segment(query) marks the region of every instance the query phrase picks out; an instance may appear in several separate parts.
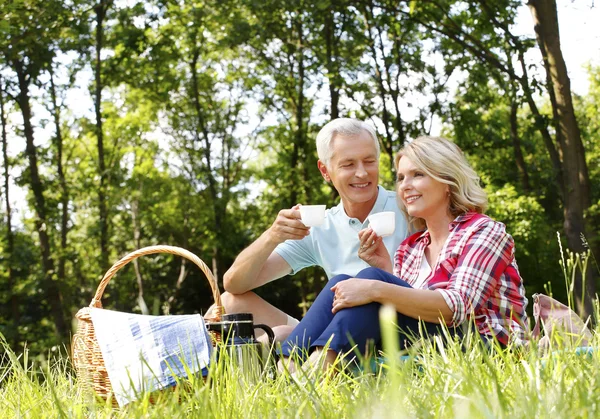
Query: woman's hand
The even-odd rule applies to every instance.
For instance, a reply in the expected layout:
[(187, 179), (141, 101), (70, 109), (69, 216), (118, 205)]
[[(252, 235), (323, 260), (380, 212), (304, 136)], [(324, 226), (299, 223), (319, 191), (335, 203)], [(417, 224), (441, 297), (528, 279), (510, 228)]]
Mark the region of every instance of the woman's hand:
[(370, 265), (384, 270), (388, 272), (392, 272), (392, 265), (390, 257), (381, 237), (379, 237), (371, 228), (367, 228), (360, 231), (358, 235), (360, 241), (360, 245), (358, 253), (359, 257)]
[(367, 279), (352, 278), (339, 282), (330, 289), (334, 292), (334, 297), (332, 309), (332, 313), (335, 313), (342, 309), (367, 304), (374, 301), (372, 298), (373, 284), (379, 281), (376, 281)]

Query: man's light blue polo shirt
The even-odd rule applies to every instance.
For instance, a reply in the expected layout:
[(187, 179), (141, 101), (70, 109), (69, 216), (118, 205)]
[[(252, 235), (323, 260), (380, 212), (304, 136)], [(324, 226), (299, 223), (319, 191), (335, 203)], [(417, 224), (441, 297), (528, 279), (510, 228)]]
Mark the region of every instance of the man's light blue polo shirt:
[[(324, 224), (310, 228), (310, 235), (301, 240), (289, 240), (277, 246), (275, 250), (291, 266), (293, 275), (305, 267), (314, 266), (321, 266), (325, 271), (328, 278), (341, 274), (355, 275), (369, 265), (358, 257), (359, 240), (358, 232), (368, 226), (368, 221), (361, 223), (358, 219), (348, 217), (341, 202), (336, 206), (326, 211), (326, 218)], [(388, 191), (379, 185), (378, 197), (370, 214), (386, 211), (392, 211), (396, 213), (396, 226), (394, 234), (383, 239), (385, 245), (392, 261), (399, 244), (408, 236), (407, 223), (403, 214), (398, 207), (395, 192)]]

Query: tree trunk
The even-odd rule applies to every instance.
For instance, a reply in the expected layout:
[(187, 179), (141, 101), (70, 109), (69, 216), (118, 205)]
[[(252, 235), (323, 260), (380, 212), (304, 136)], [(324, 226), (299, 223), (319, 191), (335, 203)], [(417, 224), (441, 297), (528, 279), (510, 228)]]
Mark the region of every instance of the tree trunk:
[[(143, 280), (139, 264), (139, 257), (133, 260), (138, 288), (138, 298), (137, 298), (141, 313), (148, 316), (150, 313), (144, 298), (143, 287)], [(132, 202), (132, 221), (134, 233), (134, 245), (136, 249), (141, 249), (141, 237), (139, 221), (139, 198), (135, 197)], [(141, 196), (142, 192), (141, 182), (139, 191)]]
[[(178, 295), (183, 283), (187, 277), (189, 271), (186, 268), (186, 258), (181, 258), (180, 272), (174, 289), (172, 294), (167, 300), (164, 307), (164, 314), (167, 315), (171, 314), (171, 309), (173, 305), (177, 300)], [(182, 208), (184, 212), (183, 227), (183, 234), (184, 232), (183, 241), (183, 247), (187, 249), (188, 239), (187, 234), (189, 230), (188, 227), (189, 223), (189, 219), (186, 208)]]
[[(339, 38), (336, 35), (335, 12), (336, 14), (335, 0), (332, 0), (325, 19), (325, 33), (326, 47), (327, 75), (329, 83), (330, 101), (330, 116), (331, 120), (335, 119), (340, 117), (339, 112), (339, 104), (342, 79), (340, 72)], [(339, 196), (339, 192), (335, 188), (332, 183), (328, 183), (330, 190), (330, 198), (333, 203)], [(343, 11), (339, 13), (345, 13)]]
[(102, 63), (101, 52), (103, 47), (104, 37), (103, 23), (111, 1), (100, 0), (95, 7), (96, 17), (96, 51), (95, 64), (95, 101), (96, 133), (97, 139), (99, 180), (98, 197), (99, 218), (100, 230), (100, 267), (103, 272), (109, 268), (108, 263), (109, 258), (108, 249), (108, 216), (107, 193), (107, 173), (105, 161), (105, 156), (103, 136), (103, 130), (102, 111), (101, 107), (103, 86), (102, 81)]
[[(382, 30), (378, 27), (378, 34), (380, 50), (381, 54), (384, 58), (384, 67), (390, 95), (394, 105), (394, 111), (395, 127), (397, 132), (396, 141), (402, 146), (406, 140), (406, 135), (399, 103), (400, 98), (399, 83), (399, 78), (404, 70), (404, 65), (401, 54), (396, 55), (396, 66), (395, 83), (392, 83), (392, 70), (391, 63), (386, 62), (385, 57), (386, 50), (385, 52)], [(400, 51), (405, 38), (403, 33), (396, 32), (396, 29), (400, 29), (402, 31), (410, 31), (412, 28), (405, 29), (404, 27), (396, 28), (392, 26), (390, 30), (394, 40), (393, 44), (394, 46), (393, 50)], [(392, 157), (392, 174), (395, 179), (395, 169)]]
[(174, 289), (172, 295), (168, 299), (165, 305), (164, 315), (168, 315), (171, 314), (171, 310), (172, 306), (177, 300), (177, 296), (180, 290), (183, 283), (187, 277), (189, 271), (186, 268), (186, 258), (181, 258), (180, 272)]
[[(548, 57), (548, 54), (539, 25), (535, 25), (534, 28), (538, 45), (543, 59), (544, 66), (546, 73), (546, 87), (550, 100), (553, 116), (553, 123), (555, 130), (556, 141), (560, 147), (564, 144), (564, 140), (562, 133), (558, 127), (559, 123), (558, 107), (551, 77), (551, 70)], [(562, 149), (559, 147), (559, 153), (562, 153)], [(560, 154), (559, 157), (562, 161), (562, 157)]]
[(44, 284), (55, 326), (58, 337), (64, 342), (68, 341), (69, 330), (64, 316), (62, 296), (59, 287), (59, 283), (54, 278), (54, 264), (50, 250), (49, 226), (47, 222), (44, 193), (44, 187), (38, 172), (37, 154), (31, 122), (31, 110), (29, 100), (29, 79), (25, 72), (22, 61), (14, 60), (13, 66), (18, 78), (19, 90), (18, 101), (23, 116), (24, 132), (26, 140), (26, 154), (29, 163), (30, 183), (34, 198), (35, 211), (37, 216), (35, 223), (39, 236), (44, 274)]
[(528, 74), (523, 51), (519, 51), (519, 60), (523, 74), (519, 81), (523, 89), (524, 97), (528, 104), (534, 118), (535, 125), (541, 135), (546, 148), (549, 154), (553, 169), (555, 181), (559, 189), (560, 198), (564, 203), (565, 195), (565, 183), (563, 177), (563, 168), (561, 159), (544, 118), (541, 114), (533, 97), (533, 93), (529, 84)]
[(385, 134), (382, 143), (384, 152), (387, 154), (390, 160), (390, 168), (392, 173), (395, 173), (394, 163), (393, 140), (393, 135), (390, 130), (391, 120), (391, 116), (387, 106), (387, 91), (383, 82), (383, 75), (380, 68), (378, 58), (376, 40), (373, 36), (372, 32), (371, 19), (373, 16), (373, 5), (371, 0), (369, 3), (369, 7), (365, 6), (363, 10), (363, 16), (366, 28), (370, 51), (374, 62), (374, 76), (378, 91), (383, 107), (381, 118), (384, 126)]
[(190, 65), (192, 80), (192, 95), (197, 121), (197, 126), (195, 132), (196, 142), (204, 141), (203, 147), (205, 162), (205, 170), (204, 170), (209, 187), (213, 209), (213, 214), (215, 225), (214, 230), (216, 234), (217, 240), (212, 247), (212, 271), (213, 275), (218, 282), (220, 251), (218, 244), (218, 240), (222, 237), (223, 215), (221, 204), (221, 200), (219, 196), (217, 181), (213, 174), (212, 166), (211, 143), (209, 133), (206, 125), (203, 106), (200, 101), (200, 89), (197, 74), (197, 67), (200, 56), (200, 52), (197, 46), (194, 46), (192, 58)]
[(60, 109), (57, 102), (56, 90), (53, 75), (53, 71), (50, 67), (50, 89), (54, 120), (56, 132), (55, 144), (57, 156), (57, 171), (61, 192), (61, 228), (60, 247), (58, 263), (57, 275), (59, 283), (63, 284), (66, 278), (65, 270), (67, 251), (67, 242), (69, 214), (68, 210), (69, 196), (69, 192), (64, 173), (63, 164), (63, 141), (60, 117)]
[(510, 129), (514, 155), (516, 164), (520, 175), (522, 186), (525, 193), (531, 193), (531, 185), (530, 185), (527, 167), (522, 152), (520, 138), (518, 132), (518, 128), (517, 113), (519, 105), (516, 99), (516, 91), (511, 95), (510, 114)]
[[(336, 5), (336, 0), (332, 0), (330, 6), (327, 11), (324, 24), (324, 31), (326, 50), (326, 62), (327, 76), (329, 85), (330, 101), (330, 116), (331, 120), (335, 119), (340, 117), (339, 112), (339, 105), (341, 85), (340, 66), (339, 39), (336, 35), (336, 30), (335, 15), (338, 11)], [(332, 183), (329, 183), (330, 189), (330, 197), (331, 201), (335, 201), (339, 196), (339, 192), (334, 188)], [(345, 13), (344, 10), (338, 13)]]
[(332, 120), (339, 117), (339, 105), (340, 93), (339, 82), (340, 78), (339, 73), (339, 57), (334, 52), (336, 48), (335, 29), (336, 29), (334, 17), (335, 11), (334, 4), (336, 2), (332, 1), (326, 13), (324, 28), (324, 32), (326, 48), (326, 65), (330, 96), (330, 117)]
[[(590, 243), (596, 243), (590, 236), (592, 232), (586, 232), (584, 213), (590, 206), (589, 176), (585, 156), (585, 152), (573, 106), (570, 86), (570, 82), (560, 46), (560, 39), (556, 5), (555, 0), (530, 0), (528, 4), (533, 18), (536, 32), (541, 49), (547, 54), (547, 70), (550, 74), (551, 85), (555, 98), (555, 108), (561, 141), (560, 145), (562, 153), (564, 173), (565, 190), (564, 203), (564, 227), (569, 247), (576, 252), (582, 252), (586, 251), (580, 235), (586, 235)], [(583, 301), (581, 297), (584, 283), (580, 275), (575, 278), (576, 302), (578, 311), (585, 316), (593, 312), (592, 299), (595, 295), (596, 287), (593, 278), (586, 279), (586, 294)]]
[[(303, 25), (301, 14), (299, 11), (296, 23), (297, 36), (296, 59), (298, 68), (297, 81), (297, 105), (295, 111), (296, 128), (294, 146), (294, 156), (296, 160), (292, 167), (298, 168), (299, 162), (299, 157), (301, 153), (305, 158), (307, 154), (307, 147), (304, 126), (305, 111), (304, 106), (305, 99), (304, 95), (305, 75)], [(291, 205), (295, 205), (298, 199), (295, 192), (298, 188), (291, 187), (292, 193)], [(304, 170), (303, 177), (307, 176), (306, 169), (307, 169), (306, 158), (302, 163)], [(307, 183), (303, 181), (304, 194), (303, 198), (306, 198)]]
[(7, 125), (6, 116), (4, 112), (4, 95), (1, 76), (0, 77), (0, 119), (2, 130), (2, 148), (4, 168), (4, 186), (6, 213), (6, 239), (7, 243), (6, 254), (8, 281), (8, 290), (10, 294), (9, 300), (10, 302), (10, 309), (12, 320), (12, 325), (11, 342), (13, 350), (17, 353), (20, 339), (18, 326), (20, 321), (20, 316), (18, 296), (15, 291), (15, 283), (13, 267), (14, 249), (14, 235), (12, 229), (12, 219), (9, 190), (9, 164), (7, 150)]

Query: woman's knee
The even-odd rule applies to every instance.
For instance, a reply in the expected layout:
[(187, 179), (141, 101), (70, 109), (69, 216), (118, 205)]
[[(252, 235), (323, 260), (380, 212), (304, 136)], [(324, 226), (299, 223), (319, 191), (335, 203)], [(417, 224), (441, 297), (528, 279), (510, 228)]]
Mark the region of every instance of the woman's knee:
[(388, 272), (378, 268), (373, 267), (369, 267), (362, 270), (357, 274), (356, 278), (376, 280), (405, 287), (410, 287), (410, 285), (405, 281)]
[(332, 286), (342, 281), (352, 278), (352, 276), (344, 274), (340, 274), (333, 277), (329, 280), (325, 288), (325, 289), (329, 290)]
[(369, 267), (360, 271), (356, 276), (356, 278), (369, 279), (381, 280), (385, 280), (384, 278), (388, 275), (392, 275), (387, 272), (378, 268), (374, 267)]

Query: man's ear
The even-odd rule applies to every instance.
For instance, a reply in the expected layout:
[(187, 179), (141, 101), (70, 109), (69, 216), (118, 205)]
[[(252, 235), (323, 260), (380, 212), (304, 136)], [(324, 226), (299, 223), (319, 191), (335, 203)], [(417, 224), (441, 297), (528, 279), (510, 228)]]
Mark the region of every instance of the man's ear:
[(326, 182), (330, 182), (331, 180), (331, 178), (328, 172), (328, 170), (325, 164), (320, 160), (317, 161), (319, 162), (317, 162), (319, 170)]

